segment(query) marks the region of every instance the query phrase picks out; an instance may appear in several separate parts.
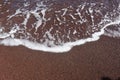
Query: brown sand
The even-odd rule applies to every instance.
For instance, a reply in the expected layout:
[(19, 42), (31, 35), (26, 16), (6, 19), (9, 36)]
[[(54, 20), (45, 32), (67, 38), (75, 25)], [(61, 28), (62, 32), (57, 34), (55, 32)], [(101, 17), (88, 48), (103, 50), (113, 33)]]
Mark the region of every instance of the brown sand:
[(108, 37), (102, 36), (100, 40), (95, 42), (85, 44), (85, 45), (74, 47), (70, 52), (62, 54), (44, 53), (46, 52), (36, 51), (30, 50), (26, 48), (21, 46), (17, 47), (10, 47), (0, 46), (0, 80), (101, 80), (101, 77), (105, 76), (109, 77), (113, 79), (120, 77), (120, 39), (113, 39)]

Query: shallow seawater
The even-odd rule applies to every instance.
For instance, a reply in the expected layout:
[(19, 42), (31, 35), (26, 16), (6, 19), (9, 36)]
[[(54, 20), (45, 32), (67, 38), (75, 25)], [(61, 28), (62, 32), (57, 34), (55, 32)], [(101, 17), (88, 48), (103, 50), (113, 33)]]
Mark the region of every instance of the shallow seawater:
[(36, 50), (59, 53), (70, 51), (73, 46), (85, 44), (87, 42), (97, 41), (100, 37), (101, 35), (105, 35), (110, 37), (119, 38), (120, 38), (120, 1), (118, 0), (113, 0), (115, 1), (109, 0), (59, 0), (1, 0), (0, 3), (0, 43), (1, 45), (10, 46), (17, 46), (22, 45), (26, 47), (35, 50)]

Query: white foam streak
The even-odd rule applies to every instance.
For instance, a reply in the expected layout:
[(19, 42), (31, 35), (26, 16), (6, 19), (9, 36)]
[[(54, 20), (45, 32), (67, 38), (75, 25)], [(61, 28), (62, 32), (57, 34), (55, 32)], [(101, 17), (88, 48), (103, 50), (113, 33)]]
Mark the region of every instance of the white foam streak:
[(106, 28), (106, 27), (111, 25), (118, 24), (120, 23), (120, 21), (116, 21), (116, 22), (109, 23), (103, 27), (100, 31), (93, 34), (91, 34), (93, 35), (89, 38), (78, 40), (74, 42), (69, 42), (59, 46), (49, 47), (48, 47), (43, 44), (35, 43), (36, 42), (31, 42), (27, 40), (20, 39), (16, 39), (8, 38), (1, 41), (0, 40), (0, 44), (2, 44), (8, 46), (15, 46), (22, 45), (28, 48), (35, 50), (45, 51), (48, 52), (61, 53), (66, 52), (71, 50), (72, 48), (73, 47), (77, 45), (81, 45), (87, 43), (85, 42), (90, 42), (98, 40), (103, 33), (104, 35), (104, 28)]
[[(108, 15), (107, 13), (104, 17), (104, 20), (103, 18), (99, 24), (98, 22), (98, 27), (101, 28), (99, 32), (95, 32), (89, 37), (84, 39), (80, 39), (73, 42), (69, 42), (63, 43), (58, 34), (57, 33), (60, 31), (56, 31), (56, 39), (51, 33), (51, 32), (53, 28), (52, 28), (48, 31), (46, 31), (43, 37), (45, 38), (45, 42), (41, 43), (33, 42), (29, 40), (24, 39), (20, 39), (14, 38), (14, 34), (18, 31), (20, 27), (16, 25), (12, 26), (11, 30), (8, 33), (4, 32), (2, 28), (0, 28), (0, 44), (7, 46), (17, 46), (22, 45), (33, 50), (37, 50), (49, 52), (58, 53), (62, 53), (70, 51), (72, 48), (73, 47), (77, 45), (82, 45), (88, 42), (96, 41), (99, 40), (100, 36), (104, 34), (105, 32), (105, 30), (103, 30), (109, 26), (113, 25), (120, 24), (120, 17), (117, 17), (112, 23), (112, 21)], [(46, 20), (47, 21), (45, 17), (47, 9), (43, 2), (35, 4), (38, 6), (34, 9), (36, 10), (28, 10), (24, 11), (21, 9), (17, 9), (15, 13), (13, 15), (9, 16), (8, 15), (8, 20), (9, 20), (19, 14), (26, 15), (25, 19), (23, 20), (22, 25), (24, 25), (25, 28), (27, 28), (27, 24), (32, 14), (35, 17), (36, 21), (35, 23), (34, 21), (33, 28), (34, 26), (36, 30), (35, 33), (43, 23), (44, 25)], [(87, 22), (87, 19), (84, 18), (84, 16), (82, 16), (81, 9), (82, 11), (85, 7), (86, 3), (84, 3), (84, 5), (80, 8), (76, 9), (76, 12), (74, 16), (73, 14), (69, 14), (69, 15), (73, 20), (77, 20), (75, 16), (78, 16), (80, 19), (77, 21), (76, 21), (76, 25), (78, 23), (83, 24), (81, 23)], [(60, 26), (63, 22), (67, 20), (63, 17), (68, 13), (69, 9), (65, 8), (62, 8), (63, 12), (61, 16), (62, 16), (64, 20), (62, 21), (63, 20), (56, 15), (56, 20), (59, 21)], [(112, 35), (113, 37), (120, 36), (120, 29), (116, 32), (117, 31), (108, 30), (109, 32), (109, 34), (105, 34), (105, 35), (110, 36)], [(91, 16), (92, 21), (92, 25), (95, 25), (94, 22), (95, 22), (94, 19), (92, 7), (88, 9)], [(70, 30), (69, 30), (66, 37), (69, 39), (70, 39)], [(59, 44), (61, 45), (55, 45), (54, 40), (57, 39)], [(28, 6), (30, 5), (29, 3), (25, 3), (24, 6)], [(77, 32), (78, 31), (74, 30), (73, 34), (76, 34)], [(56, 13), (61, 11), (55, 11)], [(93, 28), (91, 29), (95, 29), (97, 28)], [(99, 9), (98, 12), (100, 13)], [(101, 26), (104, 25), (103, 27)], [(92, 5), (94, 5), (93, 3)], [(91, 26), (93, 27), (95, 26)]]
[(120, 38), (120, 31), (116, 31), (107, 29), (108, 32), (105, 32), (104, 36), (105, 35), (111, 37)]
[(25, 26), (27, 25), (28, 19), (30, 18), (30, 14), (31, 13), (27, 12), (26, 17), (23, 22), (22, 24)]
[(9, 37), (11, 35), (7, 33), (0, 33), (0, 38), (4, 39), (5, 38)]
[(17, 39), (13, 39), (11, 38), (5, 39), (1, 41), (0, 40), (0, 44), (2, 44), (8, 46), (15, 46), (22, 45), (28, 48), (35, 50), (39, 50), (48, 52), (61, 53), (69, 51), (73, 46), (85, 44), (87, 42), (95, 41), (99, 39), (102, 34), (104, 34), (104, 28), (105, 28), (110, 25), (117, 24), (119, 24), (120, 22), (120, 21), (116, 21), (118, 22), (113, 22), (106, 25), (102, 28), (100, 32), (97, 32), (91, 35), (93, 36), (90, 38), (78, 40), (74, 42), (69, 42), (62, 45), (62, 46), (48, 47), (42, 44), (37, 43), (28, 41), (28, 40)]
[(45, 18), (45, 14), (47, 9), (43, 9), (41, 12), (43, 16), (43, 20), (47, 20)]
[(14, 14), (8, 17), (10, 18), (6, 19), (8, 20), (20, 13), (21, 13), (21, 10), (19, 9), (17, 9), (15, 13), (16, 14)]
[(34, 43), (27, 40), (17, 39), (13, 39), (10, 38), (0, 41), (0, 45), (1, 44), (8, 46), (15, 46), (22, 45), (28, 48), (35, 50), (39, 50), (49, 52), (55, 52), (56, 53), (61, 52), (65, 52), (70, 50), (72, 48), (70, 46), (66, 47), (68, 46), (59, 46), (50, 48), (45, 46), (46, 45), (44, 45), (37, 43), (34, 42)]

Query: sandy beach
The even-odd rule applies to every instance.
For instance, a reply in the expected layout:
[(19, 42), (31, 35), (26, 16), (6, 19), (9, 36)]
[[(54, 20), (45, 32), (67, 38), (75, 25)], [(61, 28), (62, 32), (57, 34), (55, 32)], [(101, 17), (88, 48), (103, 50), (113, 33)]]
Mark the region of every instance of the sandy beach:
[[(98, 41), (86, 43), (86, 44), (74, 47), (71, 51), (63, 53), (52, 53), (40, 51), (30, 50), (35, 48), (32, 46), (28, 45), (33, 48), (29, 49), (23, 46), (15, 46), (13, 47), (0, 45), (0, 80), (120, 80), (120, 30), (119, 26), (120, 22), (120, 0), (0, 0), (0, 40), (4, 40), (6, 38), (20, 39), (24, 39), (30, 41), (41, 43), (47, 46), (61, 45), (63, 43), (80, 40), (84, 38), (88, 38), (94, 33), (102, 30), (104, 26), (108, 27), (109, 26), (113, 26), (113, 28), (107, 29), (106, 32), (110, 33), (110, 36), (115, 36), (118, 38), (113, 38), (102, 36)], [(94, 38), (95, 39), (100, 35), (96, 35), (91, 37), (89, 41)], [(15, 41), (12, 40), (10, 44), (15, 44)], [(6, 41), (6, 45), (9, 45), (9, 43), (7, 43), (11, 41)], [(35, 46), (36, 48), (36, 43)]]
[(116, 78), (120, 77), (120, 39), (115, 39), (103, 36), (102, 35), (101, 39), (95, 42), (87, 43), (83, 45), (74, 47), (70, 52), (58, 54), (53, 53), (49, 53), (38, 51), (31, 50), (21, 46), (17, 47), (12, 47), (0, 46), (0, 80), (101, 80), (102, 77), (108, 77), (112, 79), (116, 79)]

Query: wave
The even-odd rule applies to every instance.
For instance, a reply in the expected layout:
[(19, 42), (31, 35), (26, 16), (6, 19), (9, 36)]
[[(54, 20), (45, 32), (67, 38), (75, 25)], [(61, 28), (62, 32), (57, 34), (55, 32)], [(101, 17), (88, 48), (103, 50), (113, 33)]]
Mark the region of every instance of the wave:
[[(84, 44), (87, 42), (97, 41), (100, 37), (102, 35), (104, 35), (112, 37), (120, 37), (120, 26), (119, 28), (120, 20), (120, 7), (119, 3), (120, 3), (118, 0), (110, 1), (96, 1), (81, 1), (83, 0), (74, 1), (74, 4), (71, 0), (65, 1), (51, 0), (43, 0), (45, 1), (40, 0), (36, 0), (32, 1), (28, 0), (20, 0), (22, 1), (14, 0), (12, 2), (8, 0), (4, 0), (0, 5), (0, 17), (0, 43), (1, 45), (10, 46), (17, 46), (22, 45), (28, 48), (35, 50), (45, 51), (48, 52), (61, 53), (69, 51), (75, 46)], [(7, 7), (4, 10), (3, 7)]]

